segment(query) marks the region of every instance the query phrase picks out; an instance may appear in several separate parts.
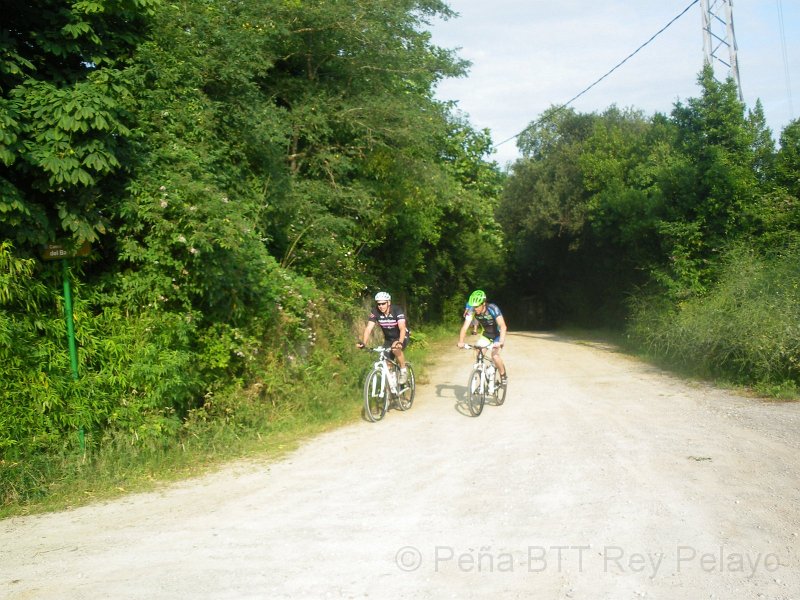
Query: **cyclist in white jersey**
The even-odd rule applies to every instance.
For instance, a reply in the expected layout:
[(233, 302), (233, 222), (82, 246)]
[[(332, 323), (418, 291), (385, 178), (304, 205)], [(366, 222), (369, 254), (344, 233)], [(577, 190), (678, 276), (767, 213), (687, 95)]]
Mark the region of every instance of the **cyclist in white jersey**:
[(380, 326), (384, 336), (385, 344), (391, 347), (393, 355), (397, 358), (400, 368), (399, 383), (404, 384), (407, 379), (407, 372), (405, 359), (403, 351), (409, 342), (410, 332), (407, 326), (407, 322), (402, 306), (392, 306), (390, 293), (384, 292), (378, 292), (375, 296), (376, 307), (371, 312), (360, 343), (356, 344), (360, 348), (365, 347), (376, 324)]

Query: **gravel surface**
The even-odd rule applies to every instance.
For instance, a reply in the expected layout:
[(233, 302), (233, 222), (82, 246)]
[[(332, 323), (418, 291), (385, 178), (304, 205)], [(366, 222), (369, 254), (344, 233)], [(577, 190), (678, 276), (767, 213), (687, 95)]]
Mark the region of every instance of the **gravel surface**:
[(768, 402), (677, 379), (600, 344), (582, 343), (544, 333), (513, 333), (504, 351), (511, 376), (506, 404), (486, 407), (481, 417), (470, 417), (463, 400), (472, 356), (454, 345), (438, 357), (409, 412), (390, 411), (380, 423), (361, 422), (317, 437), (283, 459), (272, 462), (237, 462), (214, 474), (148, 493), (65, 512), (0, 520), (0, 598), (27, 599), (98, 598), (128, 599), (431, 598), (640, 599), (800, 599), (800, 403)]

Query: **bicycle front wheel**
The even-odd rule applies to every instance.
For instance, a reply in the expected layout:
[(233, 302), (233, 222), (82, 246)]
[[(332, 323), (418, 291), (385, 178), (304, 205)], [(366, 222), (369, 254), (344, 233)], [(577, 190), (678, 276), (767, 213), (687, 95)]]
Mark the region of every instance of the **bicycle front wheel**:
[(382, 371), (378, 369), (373, 369), (366, 378), (364, 386), (364, 412), (365, 416), (369, 421), (374, 422), (381, 420), (384, 416), (388, 407), (389, 393), (387, 382), (384, 381)]
[(468, 407), (471, 414), (476, 417), (481, 414), (485, 401), (485, 393), (484, 384), (482, 378), (482, 372), (478, 369), (474, 369), (470, 376), (468, 386)]
[(415, 395), (415, 378), (412, 366), (406, 362), (407, 376), (406, 383), (402, 384), (398, 390), (397, 405), (398, 409), (402, 411), (406, 411), (412, 406)]

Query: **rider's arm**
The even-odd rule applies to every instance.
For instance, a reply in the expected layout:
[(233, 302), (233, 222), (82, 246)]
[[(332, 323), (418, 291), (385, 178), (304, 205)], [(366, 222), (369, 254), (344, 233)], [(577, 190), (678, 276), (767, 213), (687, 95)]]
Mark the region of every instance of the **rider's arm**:
[(369, 341), (371, 333), (375, 326), (375, 321), (368, 321), (363, 334), (362, 343), (363, 347), (367, 345)]
[(398, 342), (402, 344), (403, 340), (405, 339), (407, 327), (406, 329), (406, 323), (405, 319), (398, 320), (399, 337)]
[(460, 331), (458, 345), (459, 347), (463, 347), (467, 330), (469, 327), (473, 317), (471, 310), (465, 316), (464, 322)]
[(496, 321), (500, 331), (499, 343), (502, 347), (504, 345), (507, 329), (507, 327), (503, 315), (497, 317)]

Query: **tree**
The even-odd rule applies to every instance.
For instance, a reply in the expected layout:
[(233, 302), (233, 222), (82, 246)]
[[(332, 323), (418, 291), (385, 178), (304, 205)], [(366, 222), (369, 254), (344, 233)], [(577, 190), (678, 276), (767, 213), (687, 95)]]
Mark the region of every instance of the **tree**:
[[(563, 301), (570, 296), (568, 289), (574, 280), (575, 272), (571, 260), (582, 243), (590, 195), (585, 188), (580, 158), (585, 144), (591, 134), (596, 115), (577, 114), (574, 110), (553, 108), (549, 110), (520, 136), (518, 144), (524, 156), (513, 166), (499, 206), (498, 217), (506, 234), (510, 248), (511, 276), (517, 295), (534, 296), (539, 306), (529, 310), (551, 323), (559, 319), (564, 311)], [(515, 315), (518, 322), (527, 321), (530, 315)]]
[(143, 38), (158, 0), (137, 0), (74, 2), (66, 3), (47, 0), (38, 3), (14, 2), (4, 13), (4, 30), (0, 40), (0, 160), (6, 168), (0, 177), (0, 212), (4, 217), (0, 225), (0, 235), (22, 244), (41, 243), (62, 235), (78, 242), (96, 240), (105, 229), (109, 217), (104, 209), (105, 197), (119, 190), (118, 182), (108, 177), (121, 169), (129, 123), (126, 117), (131, 106), (130, 79), (126, 64), (136, 46)]
[(708, 261), (716, 257), (729, 238), (740, 236), (752, 231), (752, 206), (760, 190), (758, 172), (763, 169), (765, 140), (769, 136), (762, 119), (757, 115), (748, 121), (745, 117), (745, 106), (739, 101), (735, 83), (730, 79), (722, 84), (715, 80), (710, 66), (706, 66), (698, 78), (701, 89), (700, 97), (689, 100), (686, 106), (679, 102), (671, 114), (679, 132), (675, 144), (685, 158), (677, 175), (682, 178), (690, 173), (690, 185), (682, 189), (668, 181), (663, 182), (677, 192), (665, 196), (668, 214), (665, 220), (671, 224), (685, 223), (699, 227), (701, 238), (696, 253), (698, 258)]
[(800, 199), (800, 119), (796, 119), (785, 127), (781, 134), (780, 141), (780, 148), (777, 153), (776, 164), (776, 174), (777, 182), (785, 188), (795, 199)]

